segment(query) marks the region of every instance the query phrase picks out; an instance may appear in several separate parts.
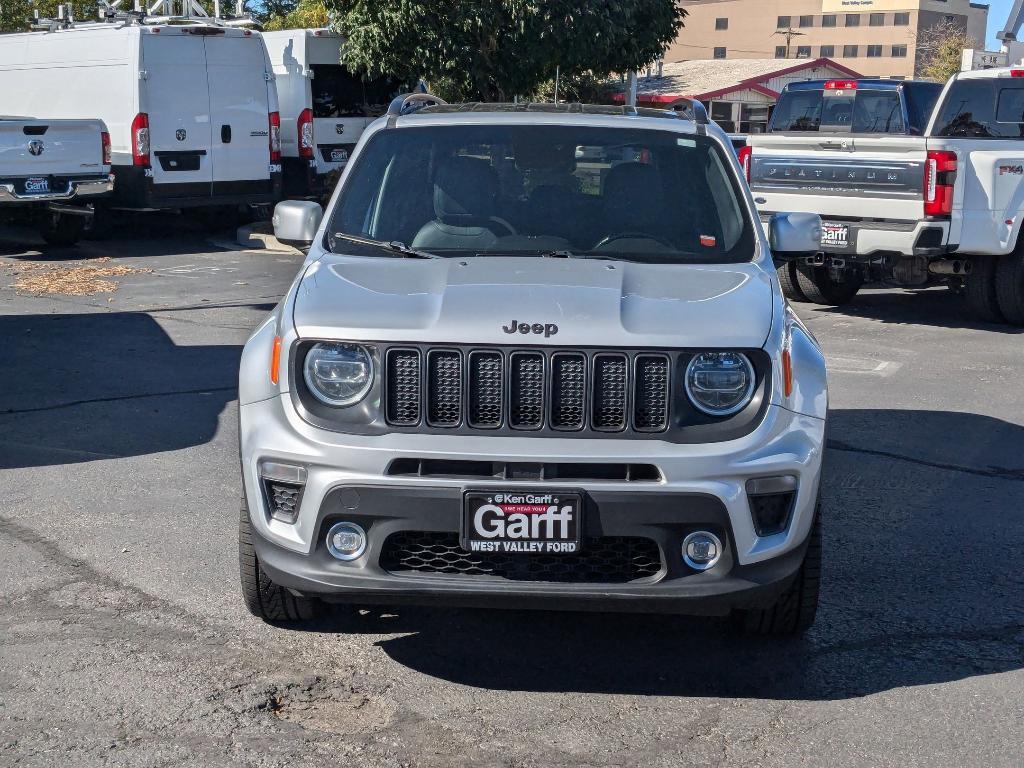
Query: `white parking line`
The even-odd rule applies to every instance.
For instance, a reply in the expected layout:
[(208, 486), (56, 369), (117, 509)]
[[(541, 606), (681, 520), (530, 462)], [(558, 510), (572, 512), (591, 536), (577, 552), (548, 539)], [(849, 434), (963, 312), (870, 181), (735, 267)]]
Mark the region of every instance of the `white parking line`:
[(838, 372), (843, 373), (877, 375), (875, 376), (887, 377), (893, 375), (902, 367), (903, 363), (866, 358), (836, 357), (827, 357), (828, 369), (830, 373)]

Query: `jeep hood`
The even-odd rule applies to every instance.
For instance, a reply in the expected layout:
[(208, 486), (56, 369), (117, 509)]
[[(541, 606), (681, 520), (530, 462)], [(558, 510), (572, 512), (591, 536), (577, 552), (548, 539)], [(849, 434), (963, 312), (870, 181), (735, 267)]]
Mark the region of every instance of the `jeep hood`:
[[(328, 254), (311, 264), (297, 287), (293, 319), (299, 337), (441, 343), (545, 345), (575, 348), (585, 346), (629, 347), (633, 346), (762, 348), (772, 326), (773, 298), (770, 277), (756, 264), (704, 265), (657, 265), (597, 260), (526, 257), (478, 257), (425, 260), (401, 258), (356, 258)], [(521, 325), (530, 326), (527, 334), (519, 333)]]

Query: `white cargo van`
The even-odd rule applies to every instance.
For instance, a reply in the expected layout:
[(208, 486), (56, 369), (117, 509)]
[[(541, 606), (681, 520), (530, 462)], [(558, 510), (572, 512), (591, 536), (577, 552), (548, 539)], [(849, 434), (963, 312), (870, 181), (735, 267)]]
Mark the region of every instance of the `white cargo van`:
[(62, 30), (0, 35), (0, 91), (5, 111), (59, 118), (100, 118), (110, 130), (115, 192), (109, 203), (116, 208), (149, 209), (273, 203), (280, 195), (279, 117), (273, 79), (260, 33), (206, 22), (191, 22), (179, 25), (120, 22), (78, 24)]
[(285, 194), (302, 197), (320, 197), (324, 192), (325, 175), (344, 167), (365, 127), (385, 112), (394, 97), (409, 88), (395, 78), (365, 79), (351, 74), (339, 63), (344, 37), (325, 29), (300, 29), (262, 33), (275, 76), (281, 114), (284, 187)]

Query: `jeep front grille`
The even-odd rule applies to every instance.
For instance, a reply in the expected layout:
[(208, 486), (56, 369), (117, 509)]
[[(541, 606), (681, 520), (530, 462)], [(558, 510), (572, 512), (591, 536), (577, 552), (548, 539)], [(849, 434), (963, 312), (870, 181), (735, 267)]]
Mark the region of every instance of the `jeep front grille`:
[(619, 433), (623, 432), (656, 433), (669, 428), (672, 376), (669, 356), (660, 353), (603, 351), (585, 353), (576, 351), (463, 349), (449, 347), (415, 348), (394, 347), (386, 350), (383, 385), (385, 418), (389, 425), (402, 428), (421, 427), (439, 431), (456, 429)]

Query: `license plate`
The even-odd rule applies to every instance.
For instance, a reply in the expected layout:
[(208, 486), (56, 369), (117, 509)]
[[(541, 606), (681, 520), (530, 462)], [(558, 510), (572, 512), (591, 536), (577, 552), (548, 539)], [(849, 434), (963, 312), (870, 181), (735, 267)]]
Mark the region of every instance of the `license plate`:
[(582, 494), (547, 491), (517, 491), (467, 491), (464, 495), (464, 510), (462, 534), (462, 546), (470, 552), (493, 553), (555, 554), (572, 554), (580, 551), (582, 526)]
[(837, 250), (846, 250), (851, 248), (853, 244), (851, 238), (851, 230), (847, 224), (839, 224), (823, 223), (821, 243), (822, 248)]
[(343, 149), (335, 149), (331, 151), (330, 156), (332, 162), (343, 162), (348, 160), (349, 154), (347, 150)]
[(33, 177), (25, 180), (24, 185), (24, 190), (26, 194), (42, 194), (50, 192), (50, 186), (49, 179), (45, 177)]

